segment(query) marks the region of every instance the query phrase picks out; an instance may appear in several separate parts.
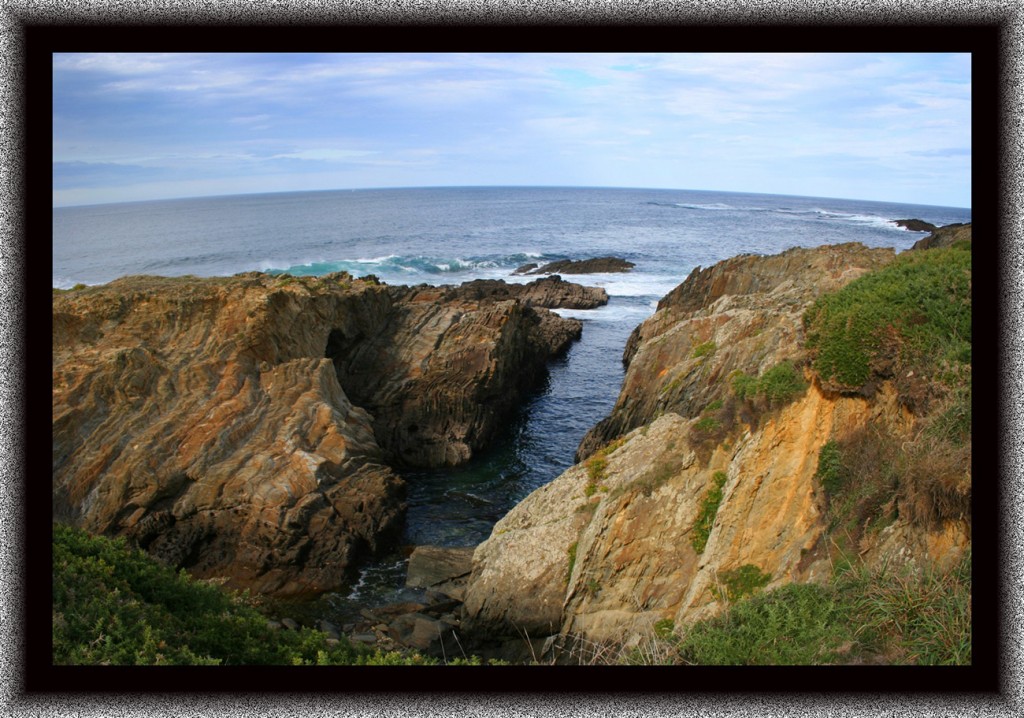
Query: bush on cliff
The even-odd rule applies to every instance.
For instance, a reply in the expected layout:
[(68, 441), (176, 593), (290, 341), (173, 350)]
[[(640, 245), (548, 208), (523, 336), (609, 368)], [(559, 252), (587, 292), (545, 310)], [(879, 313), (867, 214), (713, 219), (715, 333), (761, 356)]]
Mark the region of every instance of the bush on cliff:
[(755, 401), (765, 405), (760, 408), (776, 408), (794, 401), (806, 391), (807, 385), (802, 376), (801, 372), (791, 360), (784, 360), (761, 373), (759, 377), (755, 378), (739, 370), (733, 373), (730, 378), (733, 395), (739, 400), (750, 403)]
[(267, 619), (241, 596), (227, 593), (216, 586), (193, 580), (184, 572), (178, 572), (127, 546), (124, 540), (100, 537), (57, 523), (53, 528), (53, 663), (60, 665), (232, 665), (255, 664), (290, 665), (319, 664), (334, 665), (429, 662), (424, 658), (375, 653), (342, 640), (328, 645), (326, 634), (307, 628), (296, 631), (270, 629)]
[(906, 403), (926, 403), (929, 397), (920, 395), (923, 388), (922, 381), (937, 380), (950, 387), (963, 382), (963, 370), (971, 363), (971, 249), (959, 247), (903, 253), (891, 264), (857, 279), (836, 292), (821, 296), (805, 313), (806, 345), (811, 353), (813, 365), (826, 387), (844, 392), (871, 394), (875, 381), (894, 377)]

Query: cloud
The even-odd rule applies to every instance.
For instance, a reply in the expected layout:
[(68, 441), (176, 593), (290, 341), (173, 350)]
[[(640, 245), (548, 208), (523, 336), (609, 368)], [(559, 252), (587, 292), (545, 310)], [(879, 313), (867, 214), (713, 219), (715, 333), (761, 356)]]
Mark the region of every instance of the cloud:
[[(465, 183), (479, 177), (550, 184), (556, 176), (608, 178), (607, 183), (650, 185), (650, 177), (677, 178), (683, 163), (694, 177), (731, 177), (738, 192), (755, 169), (770, 174), (794, 158), (807, 158), (807, 177), (816, 157), (823, 168), (837, 151), (878, 167), (880, 185), (890, 180), (892, 162), (911, 162), (937, 172), (935, 158), (970, 157), (970, 57), (953, 54), (476, 53), (140, 54), (66, 54), (54, 56), (54, 157), (60, 163), (84, 162), (152, 169), (154, 192), (163, 171), (197, 178), (245, 176), (248, 188), (252, 177), (273, 177), (275, 188), (295, 172), (294, 186), (306, 186), (315, 172), (321, 181), (413, 185)], [(129, 170), (63, 169), (68, 180), (99, 183)], [(813, 193), (821, 178), (792, 178)]]
[(346, 162), (377, 154), (372, 151), (340, 149), (320, 148), (316, 148), (287, 153), (275, 154), (270, 159), (293, 159), (334, 162)]

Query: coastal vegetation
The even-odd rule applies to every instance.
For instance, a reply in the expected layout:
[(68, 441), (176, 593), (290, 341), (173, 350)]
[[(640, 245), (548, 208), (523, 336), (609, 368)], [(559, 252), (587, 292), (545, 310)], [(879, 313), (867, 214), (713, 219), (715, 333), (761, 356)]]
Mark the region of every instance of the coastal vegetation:
[[(607, 641), (623, 632), (617, 648), (600, 651), (600, 662), (696, 664), (965, 664), (971, 661), (971, 270), (969, 244), (860, 259), (856, 247), (823, 251), (779, 270), (770, 258), (745, 258), (729, 280), (749, 295), (725, 322), (702, 314), (710, 294), (680, 292), (636, 337), (624, 387), (623, 422), (602, 422), (602, 432), (576, 466), (512, 510), (516, 515), (466, 558), (466, 567), (449, 575), (463, 582), (445, 599), (447, 628), (467, 639), (505, 641), (507, 627), (547, 611), (530, 632), (545, 646), (550, 638)], [(107, 539), (54, 524), (53, 660), (69, 664), (357, 665), (439, 663), (426, 653), (368, 648), (353, 628), (351, 640), (306, 628), (282, 629), (263, 599), (234, 593), (176, 570), (192, 544), (177, 545), (159, 516), (133, 521), (128, 539)], [(380, 334), (354, 321), (355, 298), (340, 298), (304, 356), (273, 366), (270, 361), (297, 336), (291, 324), (309, 298), (300, 290), (319, 281), (282, 275), (266, 295), (281, 312), (280, 331), (257, 336), (268, 361), (253, 378), (270, 387), (269, 377), (317, 398), (315, 413), (282, 396), (279, 424), (300, 435), (327, 437), (312, 449), (331, 459), (314, 466), (295, 464), (337, 493), (330, 505), (306, 498), (270, 536), (296, 535), (295, 548), (318, 589), (325, 558), (342, 554), (332, 543), (305, 549), (317, 511), (362, 526), (367, 488), (342, 495), (350, 451), (369, 458), (359, 477), (377, 479), (384, 499), (397, 507), (402, 499), (374, 437), (382, 436), (415, 454), (424, 443), (427, 412), (412, 421), (406, 403), (390, 425), (357, 407), (371, 404), (360, 377), (382, 363), (358, 344)], [(465, 292), (456, 311), (435, 322), (441, 290), (422, 289), (403, 311), (427, 312), (407, 330), (433, 352), (402, 359), (415, 367), (450, 338), (447, 367), (470, 358), (487, 378), (492, 354), (466, 354), (466, 346), (506, 347), (493, 338), (526, 314)], [(524, 349), (576, 329), (541, 312), (510, 334)], [(108, 381), (152, 387), (160, 358), (138, 350)], [(442, 420), (475, 403), (461, 399), (449, 406), (420, 400)], [(359, 298), (385, 327), (383, 293)], [(459, 444), (436, 451), (437, 461), (463, 460), (470, 452)], [(768, 313), (778, 322), (771, 346), (757, 337)], [(185, 495), (193, 488), (183, 473), (161, 491)], [(493, 394), (503, 396), (518, 374), (511, 364), (497, 372), (506, 380)], [(417, 326), (457, 327), (423, 342)], [(764, 301), (783, 283), (785, 313)], [(67, 297), (54, 298), (67, 304), (67, 330), (82, 331)], [(232, 578), (228, 571), (247, 562), (232, 558), (228, 567), (197, 574)], [(134, 545), (163, 548), (165, 563), (155, 562)], [(818, 288), (819, 277), (846, 277), (829, 291)], [(325, 416), (322, 424), (298, 424), (294, 416)], [(67, 505), (77, 500), (79, 483), (67, 482)], [(465, 342), (475, 311), (478, 341)], [(788, 267), (813, 268), (794, 281)], [(643, 612), (631, 610), (638, 595), (647, 597)], [(317, 534), (321, 539), (347, 529), (345, 524)], [(440, 622), (421, 618), (440, 639)], [(330, 433), (340, 425), (350, 432), (339, 441)], [(337, 407), (344, 407), (348, 424), (335, 421)], [(388, 351), (395, 341), (381, 339), (377, 350)], [(310, 367), (321, 367), (315, 384), (309, 378)], [(651, 631), (639, 649), (637, 631)], [(67, 417), (57, 428), (81, 425)], [(278, 456), (272, 440), (265, 455)]]
[(53, 524), (53, 660), (56, 665), (416, 665), (436, 663), (434, 659), (414, 653), (404, 654), (375, 650), (305, 627), (294, 630), (275, 628), (249, 595), (228, 592), (216, 585), (192, 579), (185, 570), (177, 571), (128, 546), (123, 538), (112, 539), (93, 535), (65, 525)]
[(692, 530), (692, 537), (691, 542), (694, 549), (698, 554), (704, 552), (718, 509), (723, 497), (723, 488), (727, 478), (727, 473), (717, 470), (712, 477), (712, 485), (708, 489), (701, 503), (699, 513)]
[(971, 252), (969, 241), (947, 248), (903, 253), (887, 266), (857, 279), (838, 291), (820, 297), (804, 315), (807, 348), (811, 351), (814, 370), (827, 385), (840, 391), (870, 393), (871, 387), (882, 379), (894, 377), (909, 401), (919, 403), (926, 398), (913, 390), (922, 380), (933, 380), (948, 387), (962, 383), (971, 361)]
[[(732, 601), (724, 614), (679, 630), (670, 620), (655, 624), (654, 633), (660, 649), (646, 652), (660, 662), (687, 665), (830, 665), (840, 664), (965, 665), (971, 663), (971, 558), (969, 553), (949, 571), (929, 570), (918, 576), (884, 569), (842, 568), (828, 584), (792, 583), (770, 591), (749, 593), (742, 599)], [(636, 655), (617, 656), (615, 662), (636, 662)], [(743, 575), (760, 578), (753, 569)]]
[(793, 401), (807, 389), (807, 384), (792, 361), (785, 360), (769, 368), (756, 378), (737, 370), (731, 377), (731, 386), (734, 394), (739, 400), (750, 401), (761, 399), (770, 407), (777, 407)]

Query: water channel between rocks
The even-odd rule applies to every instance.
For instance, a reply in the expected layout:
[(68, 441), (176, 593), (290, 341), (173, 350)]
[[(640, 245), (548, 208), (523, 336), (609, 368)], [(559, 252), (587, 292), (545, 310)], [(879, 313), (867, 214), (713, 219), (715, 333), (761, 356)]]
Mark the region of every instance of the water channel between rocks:
[[(304, 605), (289, 607), (308, 620), (325, 619), (340, 626), (358, 620), (362, 609), (425, 598), (422, 589), (405, 588), (409, 554), (413, 547), (423, 545), (454, 547), (474, 546), (487, 539), (494, 524), (529, 493), (548, 483), (572, 465), (577, 445), (589, 429), (610, 412), (616, 400), (623, 376), (622, 353), (630, 332), (652, 312), (656, 297), (612, 297), (606, 308), (558, 312), (584, 320), (583, 336), (566, 354), (550, 363), (548, 377), (509, 423), (509, 430), (496, 444), (463, 466), (434, 470), (401, 472), (408, 485), (408, 512), (400, 548), (367, 563), (349, 586)], [(585, 284), (585, 277), (573, 278)]]

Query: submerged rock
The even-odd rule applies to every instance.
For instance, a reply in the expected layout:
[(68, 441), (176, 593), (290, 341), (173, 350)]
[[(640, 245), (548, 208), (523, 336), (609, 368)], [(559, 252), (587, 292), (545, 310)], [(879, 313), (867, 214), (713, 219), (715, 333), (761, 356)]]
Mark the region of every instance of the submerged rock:
[(53, 518), (108, 535), (127, 535), (156, 557), (201, 577), (223, 577), (231, 587), (284, 596), (319, 593), (339, 586), (354, 563), (396, 539), (404, 513), (404, 484), (388, 465), (395, 459), (426, 466), (463, 462), (500, 431), (503, 421), (543, 372), (546, 360), (579, 336), (580, 324), (518, 299), (475, 298), (471, 289), (390, 287), (340, 274), (319, 278), (275, 277), (251, 272), (227, 279), (128, 277), (100, 286), (53, 296)]

